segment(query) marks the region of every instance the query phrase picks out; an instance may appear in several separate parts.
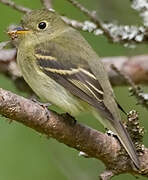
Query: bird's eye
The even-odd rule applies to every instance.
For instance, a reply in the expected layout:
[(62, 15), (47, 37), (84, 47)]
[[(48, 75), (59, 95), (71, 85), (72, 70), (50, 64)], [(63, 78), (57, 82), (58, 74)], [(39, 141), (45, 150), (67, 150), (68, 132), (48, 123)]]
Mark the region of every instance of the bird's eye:
[(45, 29), (47, 26), (47, 22), (43, 21), (44, 22), (41, 22), (38, 24), (38, 28), (41, 29)]

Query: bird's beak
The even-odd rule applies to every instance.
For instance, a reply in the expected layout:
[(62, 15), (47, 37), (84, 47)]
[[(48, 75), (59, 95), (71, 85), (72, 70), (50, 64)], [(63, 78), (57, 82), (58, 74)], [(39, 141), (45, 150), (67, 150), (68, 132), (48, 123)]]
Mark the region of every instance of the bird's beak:
[(19, 36), (17, 35), (22, 35), (26, 34), (30, 32), (28, 29), (25, 29), (21, 27), (17, 27), (12, 30), (10, 30), (7, 32), (8, 34), (11, 38), (13, 40)]

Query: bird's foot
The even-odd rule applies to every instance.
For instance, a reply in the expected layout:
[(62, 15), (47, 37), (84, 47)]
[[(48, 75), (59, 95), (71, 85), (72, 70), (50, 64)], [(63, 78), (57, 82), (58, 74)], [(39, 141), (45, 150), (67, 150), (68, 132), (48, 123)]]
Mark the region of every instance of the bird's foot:
[(118, 137), (114, 134), (115, 133), (110, 130), (106, 128), (106, 133), (107, 135), (115, 138), (118, 139)]
[(42, 107), (43, 107), (43, 108), (45, 111), (45, 113), (47, 117), (47, 122), (49, 120), (50, 116), (50, 114), (48, 108), (51, 104), (49, 103), (43, 103), (39, 102), (36, 98), (31, 98), (31, 102), (32, 100), (35, 104), (36, 103)]

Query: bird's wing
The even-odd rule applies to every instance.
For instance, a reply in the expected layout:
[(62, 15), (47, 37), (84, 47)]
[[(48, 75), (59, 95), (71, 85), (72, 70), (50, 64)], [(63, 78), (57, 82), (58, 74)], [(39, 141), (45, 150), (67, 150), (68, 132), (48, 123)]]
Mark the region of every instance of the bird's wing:
[[(80, 57), (76, 55), (72, 54), (68, 54), (68, 50), (65, 56), (62, 55), (65, 54), (66, 49), (58, 44), (54, 42), (50, 42), (48, 45), (42, 44), (38, 45), (35, 50), (35, 55), (36, 61), (38, 65), (43, 72), (62, 86), (72, 94), (78, 97), (82, 100), (86, 102), (96, 108), (101, 112), (105, 113), (105, 114), (109, 119), (113, 119), (111, 112), (108, 109), (103, 102), (104, 94), (103, 90), (97, 79), (93, 73), (89, 68), (87, 62), (81, 59), (79, 59)], [(75, 62), (81, 61), (79, 63), (80, 66)], [(73, 58), (71, 60), (67, 59), (69, 58)]]
[(103, 67), (101, 63), (97, 64), (97, 59), (93, 59), (93, 51), (88, 52), (89, 47), (85, 41), (83, 43), (79, 42), (80, 35), (76, 42), (76, 39), (71, 41), (66, 35), (67, 41), (66, 43), (65, 38), (63, 42), (60, 38), (60, 42), (57, 40), (41, 43), (36, 47), (35, 52), (35, 58), (38, 65), (43, 72), (62, 86), (68, 91), (72, 94), (91, 105), (99, 111), (105, 117), (104, 122), (105, 125), (113, 130), (118, 136), (127, 151), (137, 167), (139, 167), (139, 163), (133, 143), (126, 130), (120, 121), (120, 116), (112, 91), (108, 78)]

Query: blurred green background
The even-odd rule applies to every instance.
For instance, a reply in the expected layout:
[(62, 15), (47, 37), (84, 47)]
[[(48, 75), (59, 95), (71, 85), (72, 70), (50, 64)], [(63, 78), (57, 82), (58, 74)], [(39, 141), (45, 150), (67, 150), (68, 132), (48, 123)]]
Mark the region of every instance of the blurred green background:
[[(0, 117), (0, 180), (33, 180), (31, 179), (40, 180), (48, 180), (46, 179), (55, 180), (97, 180), (99, 174), (103, 171), (104, 167), (102, 163), (94, 159), (87, 159), (77, 156), (79, 152), (60, 143), (53, 139), (48, 139), (44, 136), (39, 134), (33, 130), (15, 122), (9, 124), (9, 121), (2, 117)], [(129, 0), (120, 1), (122, 0), (78, 0), (81, 2), (87, 7), (92, 10), (96, 10), (101, 19), (108, 21), (113, 21), (122, 24), (133, 24), (138, 25), (142, 24), (137, 12), (136, 12), (130, 8)], [(128, 56), (147, 53), (147, 44), (141, 44), (134, 49), (124, 48), (122, 45), (109, 43), (105, 37), (101, 36), (97, 37), (85, 32), (81, 32), (100, 56), (113, 56), (124, 55)], [(141, 124), (147, 131), (148, 127), (147, 116), (147, 111), (139, 105), (137, 106), (134, 98), (129, 96), (128, 89), (127, 87), (116, 87), (114, 90), (120, 104), (128, 111), (132, 109), (138, 110)], [(0, 42), (8, 39), (6, 32), (7, 27), (11, 24), (16, 24), (20, 21), (22, 14), (4, 5), (0, 4)], [(86, 19), (86, 17), (65, 0), (53, 0), (53, 7), (59, 12), (71, 18), (82, 20)], [(0, 74), (0, 87), (4, 88), (16, 93), (27, 97), (27, 95), (18, 91), (15, 87), (12, 81)], [(78, 118), (81, 122), (99, 130), (104, 131), (103, 127), (89, 115), (85, 115)], [(39, 8), (42, 6), (39, 0), (15, 0), (15, 2), (33, 9)], [(112, 178), (115, 180), (120, 180), (124, 179), (135, 180), (133, 176), (127, 174)], [(147, 140), (148, 136), (146, 132), (144, 141), (145, 145), (148, 145), (148, 141)], [(140, 177), (141, 180), (147, 179), (146, 178)], [(147, 87), (144, 87), (146, 92)]]

